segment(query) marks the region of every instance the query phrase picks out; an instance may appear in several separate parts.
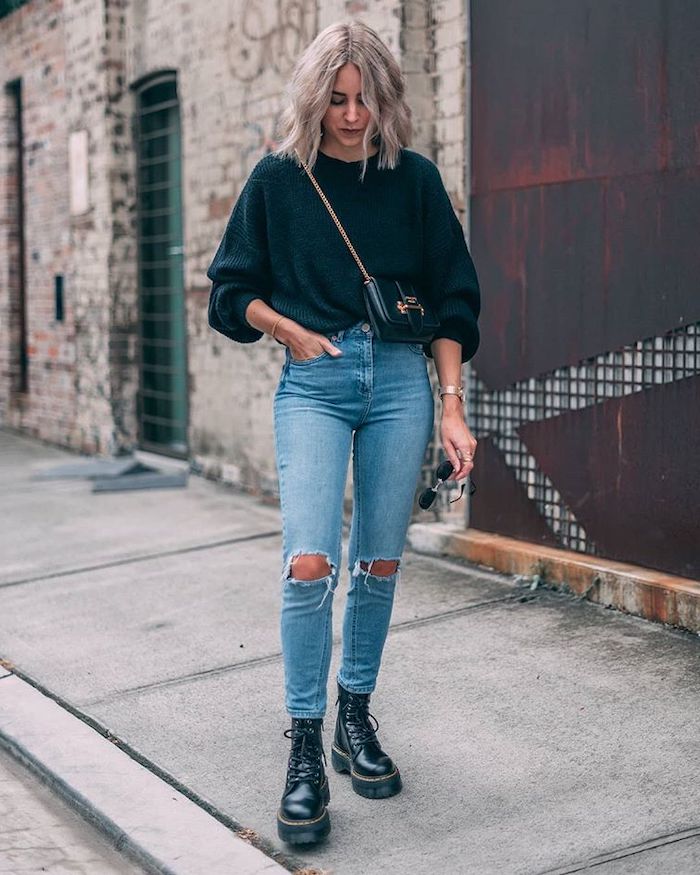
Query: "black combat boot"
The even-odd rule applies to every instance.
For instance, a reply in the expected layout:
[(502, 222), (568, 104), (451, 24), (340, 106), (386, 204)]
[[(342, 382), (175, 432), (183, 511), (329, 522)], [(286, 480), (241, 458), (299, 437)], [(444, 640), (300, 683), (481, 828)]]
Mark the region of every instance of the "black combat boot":
[(351, 693), (338, 684), (339, 706), (332, 752), (332, 765), (337, 772), (350, 772), (354, 791), (360, 795), (369, 798), (385, 798), (396, 794), (402, 789), (402, 781), (398, 770), (391, 759), (381, 748), (376, 736), (378, 722), (368, 711), (370, 695)]
[(324, 767), (325, 755), (323, 749), (321, 732), (322, 720), (292, 718), (292, 727), (283, 734), (292, 741), (287, 771), (286, 784), (277, 816), (278, 836), (285, 842), (297, 844), (318, 842), (330, 833), (330, 819), (326, 807), (331, 799)]

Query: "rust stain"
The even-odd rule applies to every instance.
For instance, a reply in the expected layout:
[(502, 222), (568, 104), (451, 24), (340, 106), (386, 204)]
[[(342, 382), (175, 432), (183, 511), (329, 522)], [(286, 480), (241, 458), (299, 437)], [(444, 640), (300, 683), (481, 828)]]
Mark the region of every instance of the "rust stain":
[(616, 420), (617, 444), (617, 452), (618, 456), (616, 482), (616, 490), (619, 496), (621, 486), (622, 469), (623, 447), (623, 433), (622, 420), (623, 410), (622, 405), (620, 405), (617, 413)]
[(659, 157), (660, 169), (665, 171), (669, 168), (671, 149), (671, 140), (669, 104), (668, 46), (668, 33), (667, 10), (664, 10), (663, 15), (661, 40), (662, 40), (659, 57), (659, 94), (660, 114), (659, 137)]
[(608, 205), (609, 187), (608, 180), (604, 180), (602, 190), (602, 224), (604, 240), (602, 288), (603, 296), (603, 303), (606, 304), (609, 290), (609, 285), (612, 261), (612, 254), (610, 238), (610, 224), (608, 214)]
[(458, 555), (474, 563), (512, 574), (531, 575), (535, 568), (547, 567), (546, 584), (557, 588), (559, 584), (565, 584), (571, 592), (598, 603), (651, 620), (670, 624), (700, 633), (700, 582), (628, 564), (596, 557), (585, 557), (573, 552), (547, 547), (469, 528), (463, 533), (451, 534), (440, 548), (449, 555)]
[(675, 623), (676, 619), (675, 600), (668, 591), (660, 588), (649, 586), (640, 586), (640, 592), (642, 607), (642, 613), (644, 617), (666, 623)]

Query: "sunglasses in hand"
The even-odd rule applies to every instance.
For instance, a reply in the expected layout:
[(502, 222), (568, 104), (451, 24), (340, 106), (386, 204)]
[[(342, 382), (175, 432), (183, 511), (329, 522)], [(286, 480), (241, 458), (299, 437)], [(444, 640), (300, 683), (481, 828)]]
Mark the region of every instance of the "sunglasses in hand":
[[(444, 460), (438, 467), (435, 476), (437, 481), (435, 485), (424, 490), (419, 497), (419, 506), (423, 509), (429, 509), (432, 505), (437, 495), (438, 488), (448, 479), (454, 470), (453, 464), (448, 460)], [(469, 496), (473, 495), (476, 491), (476, 486), (472, 478), (469, 476)], [(459, 496), (455, 499), (451, 499), (449, 503), (453, 503), (459, 500), (463, 495), (466, 483), (462, 483)]]

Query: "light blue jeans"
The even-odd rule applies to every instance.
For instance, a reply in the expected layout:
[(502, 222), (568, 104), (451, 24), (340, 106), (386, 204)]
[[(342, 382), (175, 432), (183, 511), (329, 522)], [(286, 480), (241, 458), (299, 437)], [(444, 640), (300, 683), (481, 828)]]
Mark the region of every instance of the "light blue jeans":
[[(342, 659), (337, 679), (346, 690), (365, 694), (374, 690), (390, 619), (400, 563), (421, 467), (433, 427), (433, 396), (422, 346), (378, 341), (368, 323), (359, 324), (326, 335), (344, 354), (336, 358), (325, 352), (307, 361), (294, 361), (288, 349), (274, 399), (274, 433), (283, 526), (283, 551), (281, 633), (284, 660), (286, 709), (292, 717), (319, 718), (325, 715), (332, 642), (332, 603), (341, 564), (343, 505), (349, 460), (352, 450), (354, 498), (348, 560), (350, 580), (343, 626)], [(291, 577), (293, 559), (310, 554), (322, 555), (331, 570), (329, 576), (309, 581)], [(373, 560), (397, 561), (395, 573), (382, 576), (371, 574)]]

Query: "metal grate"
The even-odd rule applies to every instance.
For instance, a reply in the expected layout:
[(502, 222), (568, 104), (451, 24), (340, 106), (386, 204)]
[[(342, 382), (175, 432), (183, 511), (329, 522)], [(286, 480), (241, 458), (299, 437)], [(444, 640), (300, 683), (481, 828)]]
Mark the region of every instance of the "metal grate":
[(490, 437), (563, 547), (581, 552), (596, 553), (596, 548), (571, 510), (567, 507), (553, 484), (540, 470), (516, 431), (524, 423), (546, 420), (566, 412), (584, 409), (611, 398), (622, 397), (662, 384), (674, 382), (700, 373), (700, 323), (695, 323), (657, 337), (648, 338), (617, 350), (587, 359), (576, 365), (559, 368), (548, 374), (522, 381), (501, 390), (489, 391), (475, 375), (469, 382), (468, 405), (471, 426), (477, 438)]

